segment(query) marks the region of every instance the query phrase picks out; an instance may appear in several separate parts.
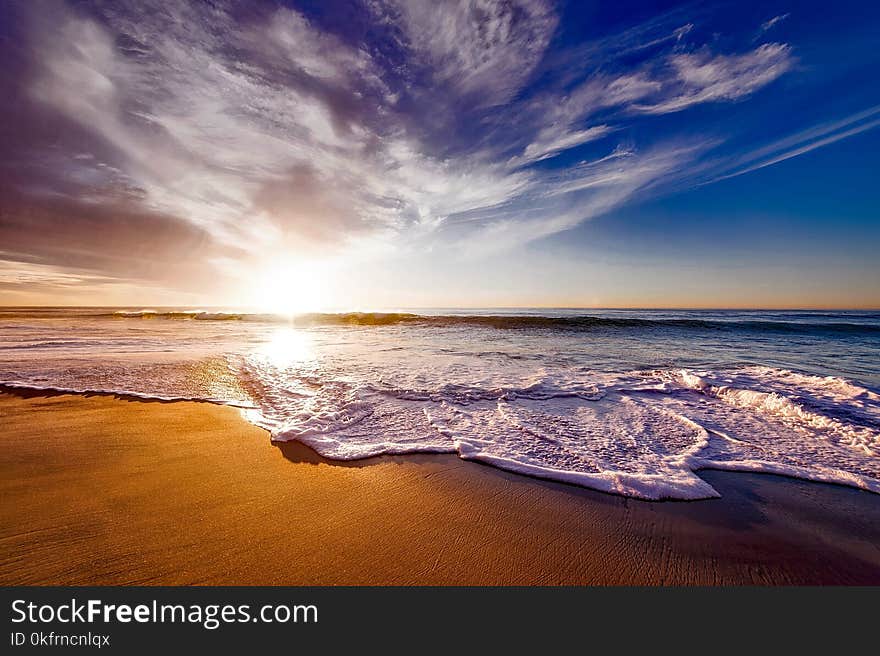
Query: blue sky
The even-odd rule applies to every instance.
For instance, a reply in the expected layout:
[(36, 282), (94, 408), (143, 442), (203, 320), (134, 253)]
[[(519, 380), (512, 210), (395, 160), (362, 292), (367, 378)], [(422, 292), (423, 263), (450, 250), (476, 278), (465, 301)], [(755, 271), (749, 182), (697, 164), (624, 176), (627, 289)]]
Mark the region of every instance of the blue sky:
[(0, 303), (202, 304), (273, 305), (277, 296), (296, 296), (290, 307), (513, 306), (669, 306), (753, 307), (880, 306), (880, 193), (875, 182), (880, 141), (879, 6), (866, 2), (734, 2), (700, 3), (494, 1), (170, 2), (34, 2), (3, 5), (1, 53), (10, 64), (0, 77), (3, 161), (0, 171)]

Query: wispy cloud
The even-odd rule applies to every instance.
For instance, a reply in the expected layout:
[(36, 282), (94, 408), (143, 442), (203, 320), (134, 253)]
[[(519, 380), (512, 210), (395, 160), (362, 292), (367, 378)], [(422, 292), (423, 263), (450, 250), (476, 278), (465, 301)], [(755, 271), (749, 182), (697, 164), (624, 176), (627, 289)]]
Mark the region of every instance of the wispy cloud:
[(514, 0), (503, 2), (492, 0), (452, 0), (448, 2), (436, 2), (432, 0), (390, 0), (386, 2), (372, 2), (372, 9), (383, 19), (396, 24), (402, 30), (404, 46), (414, 55), (410, 65), (426, 67), (435, 83), (440, 83), (484, 106), (506, 103), (519, 91), (543, 56), (558, 23), (558, 15), (546, 0)]
[(790, 15), (790, 13), (785, 13), (773, 17), (761, 24), (760, 29), (761, 33), (766, 32), (774, 27), (778, 24), (787, 19)]
[[(693, 53), (672, 52), (643, 64), (637, 69), (611, 75), (602, 73), (590, 76), (567, 93), (550, 92), (531, 102), (529, 108), (531, 120), (541, 126), (532, 140), (519, 155), (510, 161), (514, 164), (530, 163), (554, 157), (567, 150), (601, 138), (631, 122), (631, 113), (659, 115), (678, 112), (702, 103), (735, 101), (746, 97), (777, 79), (793, 67), (794, 59), (789, 46), (782, 44), (766, 44), (744, 54), (714, 54), (705, 47)], [(584, 127), (584, 122), (601, 112), (612, 110), (611, 118), (620, 122), (614, 125), (606, 124)], [(675, 31), (681, 37), (691, 30)]]
[[(557, 10), (544, 0), (368, 1), (358, 19), (371, 27), (362, 34), (344, 35), (303, 12), (266, 2), (253, 11), (231, 1), (202, 4), (168, 0), (88, 4), (30, 3), (23, 7), (30, 36), (26, 86), (34, 112), (47, 112), (71, 125), (69, 141), (27, 151), (35, 178), (15, 181), (16, 202), (49, 227), (51, 212), (67, 213), (88, 230), (100, 230), (81, 206), (91, 198), (130, 220), (116, 226), (119, 244), (135, 244), (142, 234), (165, 234), (163, 262), (185, 259), (173, 243), (185, 243), (227, 269), (267, 252), (326, 254), (371, 242), (405, 249), (440, 244), (507, 248), (559, 232), (670, 184), (683, 184), (683, 169), (698, 162), (723, 136), (715, 133), (643, 140), (637, 126), (703, 104), (742, 101), (793, 70), (796, 60), (792, 46), (776, 42), (739, 50), (706, 38), (680, 10), (592, 43), (552, 47), (561, 23)], [(122, 275), (109, 254), (99, 254), (83, 243), (81, 259), (29, 243), (23, 221), (7, 221), (2, 237), (15, 236), (15, 249), (44, 264), (54, 260), (76, 270)], [(813, 136), (766, 153), (767, 161), (839, 138), (845, 131)], [(163, 278), (146, 267), (131, 276)], [(736, 166), (769, 165), (757, 156)]]
[(504, 203), (451, 217), (439, 229), (441, 236), (459, 250), (474, 254), (494, 253), (570, 229), (585, 221), (603, 214), (642, 194), (651, 192), (657, 185), (672, 184), (681, 178), (690, 163), (708, 148), (715, 146), (714, 142), (700, 141), (689, 143), (667, 143), (641, 151), (619, 147), (602, 157), (550, 172), (535, 178), (515, 197)]
[(810, 152), (880, 126), (880, 105), (847, 116), (839, 120), (818, 125), (779, 140), (743, 155), (728, 163), (729, 167), (725, 173), (711, 179), (712, 182), (741, 175), (767, 167)]
[(539, 132), (534, 139), (525, 149), (521, 157), (513, 158), (510, 163), (514, 165), (519, 165), (532, 163), (547, 159), (567, 150), (599, 139), (609, 134), (613, 130), (607, 125), (600, 125), (583, 129), (575, 129), (568, 127), (560, 130), (555, 126), (551, 125)]
[(671, 74), (662, 81), (666, 97), (633, 106), (640, 112), (659, 114), (679, 111), (700, 103), (738, 100), (751, 94), (772, 82), (792, 69), (795, 61), (787, 44), (771, 43), (762, 45), (753, 51), (737, 55), (712, 54), (707, 48), (697, 53), (675, 54), (669, 58)]

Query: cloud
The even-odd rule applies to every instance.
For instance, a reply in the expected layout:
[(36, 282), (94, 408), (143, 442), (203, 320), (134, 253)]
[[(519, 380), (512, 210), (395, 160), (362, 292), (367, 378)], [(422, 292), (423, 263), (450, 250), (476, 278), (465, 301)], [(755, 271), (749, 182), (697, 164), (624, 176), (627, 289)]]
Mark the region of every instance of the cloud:
[(550, 173), (532, 182), (520, 196), (509, 201), (512, 206), (502, 205), (453, 217), (441, 227), (441, 232), (454, 249), (481, 255), (498, 252), (573, 228), (583, 222), (608, 212), (631, 200), (652, 192), (658, 185), (673, 184), (686, 174), (687, 166), (703, 152), (717, 144), (707, 140), (688, 143), (665, 143), (641, 152), (633, 149), (617, 148), (603, 157)]
[[(734, 101), (748, 96), (790, 70), (794, 61), (789, 47), (783, 44), (768, 44), (741, 55), (714, 55), (706, 49), (694, 54), (674, 53), (656, 62), (650, 62), (639, 70), (612, 75), (598, 74), (589, 77), (561, 98), (555, 93), (549, 93), (533, 102), (530, 110), (533, 121), (542, 125), (533, 141), (527, 145), (521, 155), (510, 161), (514, 164), (531, 163), (553, 157), (566, 150), (603, 137), (616, 128), (606, 124), (590, 127), (581, 127), (584, 121), (604, 110), (615, 108), (620, 112), (634, 112), (646, 114), (663, 114), (682, 111), (693, 105), (709, 102)], [(678, 31), (679, 38), (691, 30)]]
[[(698, 29), (678, 11), (577, 48), (553, 41), (561, 20), (551, 5), (540, 0), (369, 2), (361, 19), (370, 29), (346, 35), (310, 14), (273, 3), (146, 1), (91, 3), (32, 2), (20, 5), (23, 47), (10, 54), (22, 59), (15, 102), (3, 105), (1, 118), (22, 128), (4, 144), (9, 163), (0, 244), (28, 265), (63, 267), (68, 273), (171, 284), (174, 279), (207, 285), (215, 274), (237, 275), (268, 252), (327, 256), (376, 244), (401, 249), (487, 244), (508, 248), (564, 230), (669, 184), (682, 184), (682, 168), (695, 165), (718, 139), (710, 133), (686, 141), (671, 135), (643, 140), (645, 122), (701, 104), (740, 101), (794, 68), (791, 46), (773, 42), (744, 52), (693, 43)], [(579, 157), (559, 157), (578, 148)]]
[(776, 43), (762, 45), (750, 52), (740, 55), (714, 55), (707, 50), (696, 53), (672, 55), (668, 61), (672, 74), (665, 78), (662, 83), (666, 95), (656, 101), (633, 105), (634, 109), (643, 113), (660, 114), (680, 111), (699, 103), (739, 100), (751, 94), (772, 82), (793, 68), (795, 61), (789, 45)]
[(59, 195), (26, 195), (4, 187), (0, 189), (0, 259), (34, 265), (49, 266), (89, 276), (150, 283), (180, 284), (184, 287), (201, 288), (210, 286), (217, 274), (206, 270), (202, 263), (207, 259), (221, 256), (240, 257), (244, 251), (220, 244), (205, 231), (169, 216), (133, 208), (124, 199), (102, 198), (91, 201)]
[(688, 23), (676, 29), (673, 32), (676, 42), (680, 42), (684, 37), (694, 29), (694, 23)]
[(760, 29), (761, 33), (766, 32), (781, 22), (787, 19), (790, 15), (790, 13), (786, 13), (779, 15), (775, 16), (765, 22), (761, 24)]
[(558, 17), (547, 2), (540, 0), (453, 0), (449, 2), (436, 2), (432, 0), (402, 0), (398, 2), (375, 3), (374, 8), (387, 19), (397, 23), (402, 30), (406, 47), (417, 55), (417, 63), (428, 67), (434, 80), (450, 87), (462, 96), (469, 96), (482, 106), (498, 105), (507, 102), (519, 91), (543, 56), (558, 23)]
[(737, 157), (733, 162), (728, 162), (726, 172), (711, 179), (712, 182), (734, 177), (770, 166), (807, 153), (880, 126), (880, 106), (875, 106), (850, 115), (842, 119), (817, 125)]
[[(197, 10), (187, 4), (165, 4), (165, 21), (154, 20), (143, 3), (130, 12), (115, 12), (106, 16), (110, 28), (70, 13), (41, 33), (40, 73), (32, 86), (32, 96), (90, 130), (117, 150), (127, 171), (145, 191), (145, 201), (152, 209), (172, 214), (208, 230), (221, 240), (240, 243), (243, 215), (255, 222), (254, 194), (296, 166), (307, 164), (324, 174), (330, 190), (363, 155), (376, 131), (366, 97), (383, 92), (363, 54), (311, 29), (303, 18), (284, 8), (274, 13), (267, 23), (238, 29), (229, 15), (214, 12), (191, 15)], [(122, 35), (126, 43), (147, 44), (121, 54), (117, 45)], [(267, 224), (285, 217), (264, 217)]]
[(575, 130), (565, 129), (560, 131), (555, 126), (551, 126), (539, 132), (535, 140), (528, 145), (520, 158), (514, 158), (510, 163), (517, 165), (532, 163), (550, 158), (564, 151), (602, 138), (612, 132), (612, 128), (606, 125), (600, 125), (581, 130)]
[(277, 57), (279, 62), (284, 62), (308, 76), (342, 85), (351, 84), (360, 76), (370, 77), (374, 73), (369, 55), (365, 52), (348, 46), (334, 35), (322, 32), (314, 27), (303, 15), (291, 9), (281, 8), (272, 14), (264, 29), (248, 31), (244, 40), (268, 57)]

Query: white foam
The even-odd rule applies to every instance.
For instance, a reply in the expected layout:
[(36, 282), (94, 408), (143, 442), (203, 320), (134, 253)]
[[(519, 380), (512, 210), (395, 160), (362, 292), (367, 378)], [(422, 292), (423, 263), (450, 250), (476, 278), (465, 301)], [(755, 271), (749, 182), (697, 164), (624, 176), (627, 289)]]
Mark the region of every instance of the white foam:
[[(304, 331), (253, 322), (217, 321), (148, 322), (107, 320), (98, 327), (87, 317), (79, 327), (65, 321), (52, 331), (29, 318), (4, 334), (3, 343), (18, 347), (0, 351), (0, 378), (15, 386), (70, 393), (113, 394), (166, 401), (202, 400), (242, 407), (250, 420), (270, 431), (275, 441), (297, 440), (330, 459), (351, 460), (386, 454), (428, 452), (451, 453), (508, 470), (643, 499), (697, 499), (718, 495), (697, 473), (704, 468), (775, 473), (880, 492), (880, 400), (877, 392), (847, 379), (763, 366), (643, 370), (624, 372), (595, 371), (595, 365), (609, 349), (616, 360), (622, 346), (618, 335), (585, 337), (540, 327), (534, 333), (477, 328), (467, 325), (362, 328), (322, 327)], [(631, 348), (662, 348), (646, 340)]]
[(36, 385), (13, 380), (11, 381), (0, 381), (0, 390), (13, 391), (22, 391), (43, 392), (53, 394), (64, 394), (92, 396), (110, 396), (128, 398), (135, 400), (170, 402), (202, 402), (239, 408), (245, 410), (256, 410), (255, 405), (248, 403), (242, 403), (227, 399), (198, 396), (178, 396), (146, 393), (126, 389), (110, 388), (67, 387), (51, 385)]
[[(303, 412), (278, 416), (271, 407), (261, 423), (273, 431), (273, 440), (300, 440), (326, 457), (347, 460), (389, 453), (450, 452), (508, 470), (643, 499), (699, 499), (718, 495), (696, 472), (705, 468), (774, 473), (880, 491), (880, 463), (876, 457), (879, 436), (876, 394), (849, 381), (814, 378), (782, 370), (747, 368), (734, 372), (658, 371), (623, 374), (592, 374), (593, 380), (572, 381), (563, 389), (548, 381), (533, 382), (523, 388), (442, 386), (433, 391), (360, 386), (356, 383), (319, 385), (303, 404)], [(802, 404), (815, 386), (819, 391), (813, 405), (836, 410), (840, 416), (829, 416)], [(758, 390), (735, 387), (736, 382), (758, 385)]]

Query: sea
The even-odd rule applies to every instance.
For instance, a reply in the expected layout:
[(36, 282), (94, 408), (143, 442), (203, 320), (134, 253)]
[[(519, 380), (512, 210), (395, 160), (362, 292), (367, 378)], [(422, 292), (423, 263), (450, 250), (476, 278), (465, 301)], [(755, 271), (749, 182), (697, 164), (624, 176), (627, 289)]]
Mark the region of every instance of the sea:
[(704, 469), (771, 473), (850, 486), (880, 494), (880, 311), (601, 310), (595, 309), (427, 309), (283, 316), (208, 308), (0, 308), (0, 389), (50, 390), (172, 401), (193, 400), (233, 406), (277, 441), (299, 441), (331, 460), (353, 460), (389, 454), (446, 453), (514, 472), (640, 499), (704, 499), (719, 495), (699, 474)]

